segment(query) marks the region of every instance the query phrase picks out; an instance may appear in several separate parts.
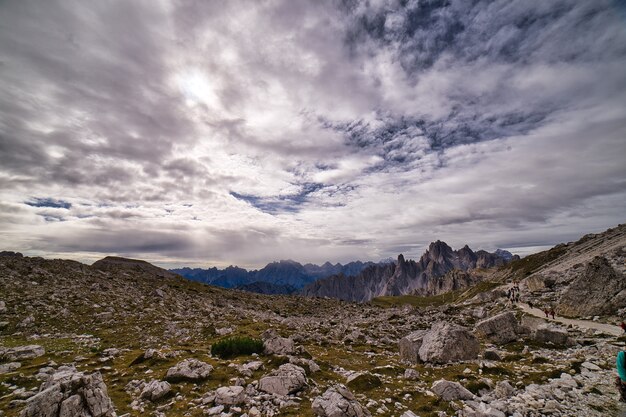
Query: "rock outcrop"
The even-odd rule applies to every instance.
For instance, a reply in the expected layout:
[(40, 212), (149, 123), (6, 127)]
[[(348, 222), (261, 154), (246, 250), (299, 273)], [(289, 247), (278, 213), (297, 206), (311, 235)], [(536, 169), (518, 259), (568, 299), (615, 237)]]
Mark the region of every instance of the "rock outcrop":
[(583, 274), (572, 282), (562, 295), (556, 309), (557, 314), (568, 316), (586, 316), (615, 314), (619, 308), (626, 306), (626, 276), (614, 269), (605, 257), (597, 256), (587, 265)]
[(42, 346), (36, 345), (28, 345), (24, 346), (19, 346), (11, 348), (0, 348), (0, 358), (10, 361), (15, 361), (27, 359), (31, 359), (39, 357), (45, 355), (45, 350)]
[(402, 338), (398, 343), (399, 347), (399, 351), (401, 359), (413, 363), (417, 363), (419, 360), (419, 349), (421, 348), (424, 336), (428, 333), (428, 330), (418, 330)]
[(117, 416), (100, 373), (86, 375), (73, 369), (66, 369), (53, 375), (43, 384), (40, 392), (27, 400), (26, 408), (20, 413), (20, 417), (110, 417)]
[(312, 403), (312, 409), (316, 416), (321, 417), (371, 417), (371, 413), (357, 401), (351, 391), (342, 385), (336, 385), (327, 389), (322, 396), (316, 397)]
[(226, 387), (221, 387), (216, 390), (215, 397), (215, 403), (219, 405), (235, 405), (243, 403), (245, 399), (245, 395), (244, 388), (240, 386), (230, 386)]

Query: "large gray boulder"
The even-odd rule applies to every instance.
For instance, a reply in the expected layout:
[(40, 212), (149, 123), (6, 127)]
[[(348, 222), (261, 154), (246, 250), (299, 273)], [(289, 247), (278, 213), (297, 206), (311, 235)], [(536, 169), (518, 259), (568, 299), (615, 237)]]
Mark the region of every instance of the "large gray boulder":
[(566, 329), (547, 324), (539, 326), (533, 333), (533, 338), (537, 341), (541, 343), (550, 343), (559, 346), (566, 346), (571, 344), (568, 331)]
[(116, 414), (100, 372), (88, 375), (68, 369), (52, 375), (43, 385), (39, 393), (28, 399), (26, 408), (20, 413), (20, 417), (115, 417)]
[(0, 357), (4, 359), (4, 360), (13, 361), (36, 358), (45, 355), (45, 350), (42, 346), (36, 345), (27, 345), (25, 346), (19, 346), (0, 350)]
[(513, 312), (505, 312), (478, 322), (475, 327), (475, 332), (478, 337), (483, 338), (492, 343), (501, 344), (508, 343), (517, 340), (518, 336), (518, 322)]
[(419, 360), (419, 349), (421, 348), (424, 336), (428, 333), (428, 330), (418, 330), (404, 337), (398, 342), (400, 355), (401, 359), (413, 363), (417, 363)]
[(171, 387), (169, 383), (165, 381), (152, 380), (145, 386), (140, 395), (141, 399), (146, 399), (152, 401), (157, 401), (163, 398), (168, 395), (171, 391)]
[(467, 328), (454, 324), (445, 322), (438, 322), (433, 325), (428, 333), (423, 337), (422, 344), (418, 351), (420, 359), (425, 362), (440, 363), (445, 363), (476, 359), (478, 355), (480, 347), (479, 341), (476, 338)]
[(326, 392), (321, 396), (316, 397), (313, 401), (312, 405), (312, 409), (315, 415), (319, 417), (371, 417), (371, 413), (357, 401), (349, 389), (342, 385), (337, 385), (328, 388)]
[(306, 373), (304, 369), (298, 366), (289, 363), (281, 365), (278, 369), (263, 377), (259, 380), (258, 387), (259, 390), (270, 394), (287, 395), (297, 392), (304, 388), (307, 384)]
[(229, 386), (227, 387), (221, 387), (216, 390), (215, 403), (219, 405), (231, 405), (242, 404), (245, 400), (245, 395), (244, 388), (240, 386)]
[(442, 379), (437, 381), (432, 385), (431, 390), (445, 401), (470, 400), (474, 398), (474, 395), (460, 384), (456, 382), (447, 381)]
[(295, 353), (295, 345), (294, 341), (290, 338), (277, 337), (273, 337), (268, 339), (263, 342), (264, 346), (264, 353), (270, 355), (268, 354), (281, 355), (290, 355)]
[(189, 381), (198, 381), (207, 379), (214, 368), (211, 365), (193, 358), (189, 359), (186, 359), (174, 366), (168, 369), (165, 379), (170, 382)]

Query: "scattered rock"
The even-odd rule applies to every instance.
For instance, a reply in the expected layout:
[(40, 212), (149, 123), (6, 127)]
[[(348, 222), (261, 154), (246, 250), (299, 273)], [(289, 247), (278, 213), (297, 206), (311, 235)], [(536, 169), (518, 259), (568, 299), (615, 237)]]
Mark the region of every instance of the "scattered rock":
[(42, 346), (36, 345), (27, 345), (25, 346), (21, 346), (5, 349), (2, 351), (0, 351), (0, 357), (2, 357), (6, 360), (11, 361), (29, 359), (36, 358), (45, 355), (45, 350)]
[(315, 398), (312, 403), (312, 409), (316, 416), (321, 417), (371, 417), (371, 413), (357, 401), (352, 393), (344, 385), (336, 385), (329, 388), (324, 394)]
[(21, 367), (21, 363), (17, 362), (10, 362), (8, 363), (0, 364), (0, 375), (3, 374), (12, 372), (20, 368)]
[(52, 417), (56, 416), (63, 417), (115, 417), (116, 415), (105, 385), (99, 372), (89, 375), (79, 372), (69, 373), (63, 371), (63, 375), (51, 376), (40, 392), (27, 400), (26, 408), (20, 413), (20, 417)]
[(145, 386), (140, 395), (141, 399), (146, 399), (152, 401), (156, 401), (168, 395), (171, 391), (171, 387), (169, 383), (165, 381), (152, 380)]
[(474, 399), (474, 395), (460, 384), (456, 382), (447, 381), (442, 379), (437, 381), (432, 385), (431, 390), (445, 401), (466, 400)]
[(290, 355), (295, 353), (295, 344), (293, 340), (289, 338), (277, 337), (273, 338), (269, 338), (263, 342), (265, 354), (286, 355)]
[(275, 371), (259, 379), (258, 388), (261, 391), (273, 394), (286, 395), (294, 393), (299, 391), (307, 385), (307, 381), (305, 371), (303, 368), (292, 364), (283, 364)]
[(219, 387), (216, 391), (215, 403), (221, 405), (231, 405), (242, 404), (245, 399), (245, 395), (244, 388), (240, 386), (229, 386), (227, 387)]
[(170, 382), (189, 381), (198, 381), (208, 379), (213, 369), (211, 365), (193, 358), (189, 359), (186, 359), (174, 366), (168, 369), (165, 379)]
[(363, 391), (368, 391), (372, 389), (380, 387), (383, 384), (379, 377), (367, 372), (363, 372), (354, 374), (347, 378), (346, 384), (350, 389), (362, 392)]

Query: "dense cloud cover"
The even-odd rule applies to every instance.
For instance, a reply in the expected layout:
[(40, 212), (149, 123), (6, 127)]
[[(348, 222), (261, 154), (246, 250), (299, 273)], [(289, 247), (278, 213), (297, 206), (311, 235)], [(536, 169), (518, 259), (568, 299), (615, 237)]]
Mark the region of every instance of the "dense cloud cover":
[(381, 1), (200, 1), (184, 0), (83, 2), (15, 0), (0, 3), (0, 235), (5, 249), (91, 261), (107, 253), (139, 257), (165, 265), (202, 264), (256, 266), (281, 257), (314, 262), (385, 258), (402, 252), (415, 258), (432, 239), (484, 249), (508, 248), (521, 254), (624, 222), (626, 199), (626, 9), (614, 0)]

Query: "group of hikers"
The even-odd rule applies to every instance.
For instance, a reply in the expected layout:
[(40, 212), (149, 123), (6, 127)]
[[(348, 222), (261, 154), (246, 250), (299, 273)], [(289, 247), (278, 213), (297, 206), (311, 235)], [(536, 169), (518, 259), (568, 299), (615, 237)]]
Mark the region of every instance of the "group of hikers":
[(520, 290), (519, 285), (515, 281), (513, 285), (513, 286), (507, 290), (507, 298), (510, 302), (514, 304), (518, 302), (520, 302)]

